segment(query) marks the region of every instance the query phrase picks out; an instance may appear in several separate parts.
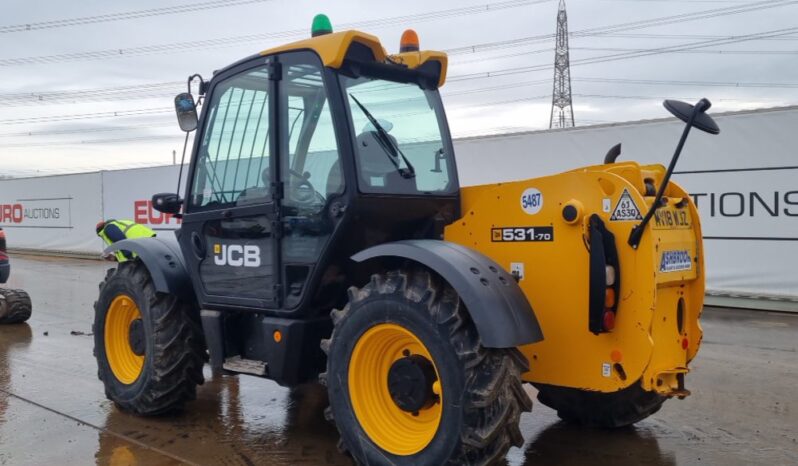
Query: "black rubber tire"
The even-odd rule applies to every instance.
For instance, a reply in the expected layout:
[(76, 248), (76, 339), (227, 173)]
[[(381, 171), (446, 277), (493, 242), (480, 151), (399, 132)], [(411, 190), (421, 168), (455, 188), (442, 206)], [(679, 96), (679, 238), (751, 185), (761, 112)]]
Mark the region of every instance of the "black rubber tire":
[[(100, 285), (99, 299), (95, 304), (95, 319), (93, 327), (95, 345), (94, 352), (98, 365), (98, 376), (105, 386), (106, 396), (122, 409), (143, 415), (156, 415), (180, 409), (186, 402), (196, 398), (196, 387), (204, 382), (203, 371), (205, 348), (198, 311), (185, 302), (172, 295), (156, 292), (148, 271), (141, 261), (127, 261), (108, 271), (105, 279)], [(145, 358), (141, 375), (131, 384), (124, 384), (115, 377), (108, 363), (104, 341), (105, 318), (110, 304), (119, 294), (126, 294), (132, 298), (141, 312), (145, 336)]]
[[(334, 420), (341, 435), (341, 448), (353, 456), (358, 463), (369, 465), (490, 465), (502, 460), (511, 446), (522, 446), (523, 440), (519, 425), (521, 412), (531, 411), (532, 402), (522, 385), (520, 374), (527, 369), (529, 363), (517, 349), (491, 349), (482, 346), (475, 326), (456, 292), (437, 277), (423, 270), (403, 271), (371, 276), (371, 281), (361, 289), (349, 288), (349, 302), (343, 310), (334, 310), (331, 315), (335, 326), (331, 339), (322, 341), (322, 348), (328, 355), (327, 372), (321, 375), (321, 382), (327, 384), (330, 403), (328, 418)], [(352, 408), (348, 386), (349, 358), (359, 337), (375, 324), (387, 322), (398, 324), (411, 331), (424, 343), (433, 359), (442, 381), (444, 406), (439, 428), (430, 444), (417, 454), (406, 456), (393, 455), (374, 444), (359, 424)]]
[(557, 411), (558, 416), (564, 421), (589, 427), (610, 428), (619, 428), (629, 426), (641, 421), (657, 412), (668, 398), (653, 392), (643, 390), (639, 382), (618, 392), (608, 393), (593, 392), (571, 388), (539, 384), (534, 384), (539, 392), (537, 397), (539, 402)]
[(25, 291), (17, 289), (0, 289), (0, 324), (13, 324), (22, 323), (28, 320), (32, 314), (32, 306), (30, 297)]

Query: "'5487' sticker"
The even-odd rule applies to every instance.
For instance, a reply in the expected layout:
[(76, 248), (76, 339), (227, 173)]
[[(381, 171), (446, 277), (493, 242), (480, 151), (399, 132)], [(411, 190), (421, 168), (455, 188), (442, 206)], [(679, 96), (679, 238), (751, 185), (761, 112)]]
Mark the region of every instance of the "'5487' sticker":
[(524, 212), (530, 215), (536, 214), (543, 208), (543, 195), (537, 188), (527, 188), (522, 194), (520, 201), (521, 207)]
[(496, 228), (492, 229), (492, 242), (550, 242), (554, 240), (554, 236), (553, 227), (510, 227)]

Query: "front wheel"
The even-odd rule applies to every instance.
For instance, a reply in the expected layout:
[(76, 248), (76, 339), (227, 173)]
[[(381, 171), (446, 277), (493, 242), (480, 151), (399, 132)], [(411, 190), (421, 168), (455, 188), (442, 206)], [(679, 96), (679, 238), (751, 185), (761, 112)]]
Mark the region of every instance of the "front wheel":
[(534, 384), (538, 391), (538, 401), (547, 406), (557, 411), (559, 417), (563, 420), (570, 423), (601, 428), (617, 428), (629, 426), (645, 419), (658, 411), (667, 398), (654, 392), (646, 391), (638, 383), (617, 392), (607, 393), (594, 392), (572, 388), (538, 384)]
[(520, 413), (531, 410), (531, 401), (522, 386), (520, 374), (526, 367), (526, 361), (516, 349), (491, 349), (482, 346), (476, 329), (455, 291), (425, 271), (400, 271), (372, 277), (371, 282), (361, 289), (350, 289), (350, 301), (343, 311), (333, 311), (334, 330), (331, 339), (323, 342), (322, 347), (328, 354), (327, 373), (322, 375), (328, 386), (332, 415), (341, 434), (343, 448), (349, 451), (359, 463), (371, 465), (487, 465), (503, 458), (511, 446), (522, 446), (523, 440), (519, 426)]
[(106, 395), (122, 409), (144, 415), (154, 415), (181, 408), (185, 402), (195, 398), (197, 384), (203, 384), (204, 344), (197, 312), (177, 297), (156, 291), (146, 267), (140, 262), (136, 260), (123, 262), (115, 269), (110, 269), (100, 287), (99, 299), (95, 304), (94, 339), (99, 379), (104, 383)]

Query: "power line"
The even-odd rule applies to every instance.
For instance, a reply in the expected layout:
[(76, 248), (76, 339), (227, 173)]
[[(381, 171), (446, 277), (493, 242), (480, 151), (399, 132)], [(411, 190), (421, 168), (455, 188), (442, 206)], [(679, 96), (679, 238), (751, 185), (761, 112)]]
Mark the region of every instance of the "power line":
[(0, 148), (8, 149), (17, 148), (42, 147), (63, 146), (97, 144), (114, 144), (130, 142), (167, 140), (179, 140), (183, 137), (180, 133), (175, 135), (151, 135), (139, 137), (104, 139), (96, 139), (71, 141), (55, 142), (29, 143), (21, 143), (1, 144)]
[[(571, 61), (571, 65), (579, 65), (603, 63), (613, 61), (644, 57), (665, 53), (670, 53), (676, 50), (689, 50), (726, 44), (742, 42), (758, 37), (788, 34), (798, 31), (798, 27), (782, 29), (751, 34), (743, 36), (737, 36), (732, 40), (711, 40), (654, 49), (648, 49), (642, 52), (629, 52)], [(170, 112), (171, 108), (165, 109), (148, 109), (114, 112), (104, 112), (89, 114), (67, 115), (4, 120), (0, 120), (0, 125), (22, 124), (92, 118), (100, 118)], [(459, 75), (455, 75), (448, 78), (450, 82), (479, 79), (548, 70), (553, 69), (553, 65), (534, 65), (536, 66), (522, 67)]]
[(600, 83), (615, 83), (630, 84), (653, 85), (694, 86), (692, 87), (724, 87), (747, 88), (798, 88), (798, 82), (790, 83), (762, 82), (735, 82), (731, 81), (727, 82), (719, 81), (691, 81), (669, 80), (655, 80), (635, 79), (613, 78), (591, 78), (574, 78), (574, 81)]
[[(47, 64), (68, 61), (119, 58), (134, 56), (175, 52), (201, 48), (222, 47), (234, 45), (239, 43), (291, 37), (302, 37), (307, 35), (307, 30), (301, 29), (195, 41), (128, 48), (121, 48), (43, 56), (24, 57), (0, 59), (0, 66), (12, 66), (34, 64)], [(744, 5), (701, 11), (586, 29), (571, 33), (571, 37), (588, 36), (639, 29), (764, 10), (798, 3), (798, 0), (767, 0)], [(502, 2), (424, 13), (341, 24), (342, 29), (352, 29), (387, 26), (410, 22), (422, 22), (496, 11), (536, 4), (547, 3), (553, 0), (511, 0)], [(512, 47), (518, 44), (553, 40), (554, 34), (547, 34), (477, 46), (462, 47), (448, 50), (448, 54), (469, 53), (491, 49)]]
[(667, 17), (636, 21), (618, 25), (614, 27), (599, 27), (584, 29), (575, 33), (574, 36), (588, 35), (592, 35), (598, 32), (604, 33), (625, 31), (672, 24), (703, 19), (712, 19), (720, 17), (764, 10), (786, 6), (798, 3), (798, 1), (790, 0), (764, 0), (743, 5), (702, 11), (698, 12), (680, 14)]
[[(581, 65), (603, 63), (662, 54), (683, 50), (691, 50), (752, 40), (762, 37), (784, 35), (798, 32), (798, 27), (788, 28), (740, 36), (735, 36), (734, 40), (714, 40), (702, 41), (672, 46), (649, 49), (643, 52), (627, 52), (575, 60), (570, 61), (572, 66)], [(474, 79), (479, 79), (548, 70), (553, 69), (552, 65), (543, 64), (524, 67), (513, 68), (494, 71), (480, 72), (454, 76), (446, 80), (451, 81), (460, 81)]]
[[(295, 29), (282, 31), (185, 42), (153, 45), (139, 47), (110, 49), (94, 51), (67, 53), (63, 54), (0, 59), (0, 66), (11, 66), (35, 64), (47, 64), (71, 61), (118, 58), (143, 55), (166, 53), (196, 49), (205, 49), (213, 47), (224, 47), (246, 42), (252, 42), (295, 37), (305, 37), (309, 32), (305, 29)], [(537, 4), (548, 3), (554, 0), (507, 0), (505, 1), (437, 11), (354, 22), (340, 24), (341, 30), (350, 29), (371, 28), (387, 26), (412, 22), (417, 23), (470, 15), (487, 13)]]
[[(593, 35), (610, 38), (639, 39), (674, 40), (698, 40), (721, 39), (731, 39), (737, 37), (733, 35), (713, 35), (691, 34), (665, 34), (643, 33), (597, 33)], [(778, 37), (757, 39), (764, 41), (793, 41), (798, 40), (798, 36), (788, 35)]]
[(88, 127), (72, 129), (45, 131), (24, 131), (4, 133), (0, 133), (0, 138), (36, 137), (45, 137), (55, 135), (82, 134), (89, 133), (97, 133), (121, 131), (126, 131), (155, 128), (170, 127), (174, 127), (175, 123), (173, 119), (168, 122), (165, 121), (156, 123), (155, 122), (139, 125)]
[(60, 115), (37, 117), (13, 119), (0, 120), (0, 125), (12, 125), (27, 124), (68, 121), (87, 119), (123, 117), (132, 116), (148, 115), (172, 112), (173, 108), (151, 108), (149, 109), (142, 109), (119, 111)]
[[(663, 96), (637, 95), (598, 94), (573, 94), (583, 98), (613, 99), (636, 100), (657, 100), (676, 99), (686, 101), (696, 101), (701, 99), (701, 97), (685, 97)], [(750, 102), (751, 99), (719, 98), (717, 98), (712, 100), (717, 103), (722, 102)], [(774, 101), (771, 99), (765, 99), (763, 100)], [(756, 99), (761, 102), (763, 99)]]
[[(121, 99), (138, 99), (144, 97), (162, 97), (167, 95), (165, 91), (172, 91), (185, 83), (181, 81), (171, 82), (153, 83), (94, 89), (47, 91), (0, 94), (0, 100), (4, 105), (11, 106), (26, 102), (31, 103), (52, 103), (85, 101), (97, 101)], [(711, 38), (693, 43), (648, 49), (628, 49), (628, 54), (649, 53), (687, 53), (691, 51), (683, 47), (706, 44), (716, 41), (724, 43), (732, 43), (773, 39), (784, 36), (790, 36), (781, 29), (776, 36), (774, 31), (742, 36), (696, 36)], [(479, 51), (528, 40), (528, 38), (523, 38), (510, 41), (503, 41), (473, 45), (449, 50), (450, 55), (459, 51)], [(550, 52), (550, 49), (539, 49), (530, 51), (521, 52), (495, 57), (488, 57), (477, 60), (479, 61)], [(752, 87), (780, 87), (781, 83), (775, 83), (771, 86), (764, 83), (760, 86), (753, 83)], [(536, 71), (535, 67), (526, 67), (523, 71)], [(449, 81), (457, 81), (458, 75), (450, 76)], [(157, 93), (145, 94), (145, 92), (155, 92), (163, 89), (165, 93)], [(501, 71), (485, 72), (494, 76)], [(603, 57), (591, 57), (590, 60), (605, 58)], [(465, 75), (466, 79), (472, 75)], [(473, 61), (464, 61), (468, 63)]]
[(267, 2), (273, 0), (215, 0), (199, 3), (179, 5), (169, 7), (155, 8), (90, 16), (43, 21), (12, 25), (0, 26), (0, 34), (12, 33), (46, 29), (51, 29), (109, 22), (144, 18), (156, 16), (179, 14), (204, 10)]
[[(670, 53), (712, 54), (733, 55), (794, 55), (798, 54), (798, 51), (794, 50), (677, 50)], [(571, 50), (595, 51), (616, 52), (646, 52), (653, 49), (612, 48), (606, 47), (572, 47)]]
[[(719, 55), (798, 55), (798, 51), (794, 50), (677, 50), (668, 53), (700, 54)], [(497, 60), (549, 53), (551, 52), (551, 48), (545, 48), (526, 51), (521, 51), (512, 53), (486, 57), (481, 57), (468, 60), (462, 60), (450, 63), (450, 66), (454, 67)], [(618, 52), (645, 52), (660, 49), (642, 48), (637, 49), (627, 48), (594, 47), (570, 47), (570, 50)]]

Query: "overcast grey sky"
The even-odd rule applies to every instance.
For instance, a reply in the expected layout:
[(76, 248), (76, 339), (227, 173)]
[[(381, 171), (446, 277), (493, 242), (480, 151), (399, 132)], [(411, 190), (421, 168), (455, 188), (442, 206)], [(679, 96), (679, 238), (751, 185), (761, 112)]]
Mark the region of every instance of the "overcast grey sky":
[[(551, 104), (553, 40), (543, 37), (555, 33), (558, 0), (486, 0), (390, 1), (226, 0), (238, 4), (174, 14), (142, 15), (138, 18), (73, 25), (72, 19), (209, 3), (214, 0), (63, 1), (59, 0), (3, 0), (0, 32), (0, 173), (21, 176), (172, 163), (172, 150), (181, 151), (183, 138), (170, 109), (173, 95), (184, 90), (184, 78), (197, 71), (208, 78), (215, 69), (266, 48), (309, 36), (311, 18), (320, 11), (329, 15), (336, 30), (359, 22), (363, 31), (378, 35), (389, 52), (397, 52), (401, 32), (410, 26), (418, 31), (423, 48), (451, 51), (448, 83), (442, 90), (454, 137), (547, 128)], [(568, 0), (574, 103), (577, 126), (667, 116), (660, 102), (665, 98), (696, 99), (707, 95), (714, 103), (713, 112), (798, 104), (798, 1), (652, 0)], [(653, 25), (627, 26), (608, 35), (585, 30), (733, 7), (745, 7), (751, 11), (734, 14), (727, 10)], [(649, 50), (676, 46), (692, 50), (647, 55)], [(466, 48), (512, 40), (512, 45)], [(756, 40), (740, 40), (760, 32), (769, 34)], [(625, 59), (630, 54), (646, 55)]]

